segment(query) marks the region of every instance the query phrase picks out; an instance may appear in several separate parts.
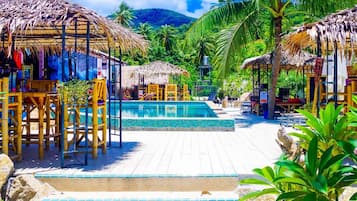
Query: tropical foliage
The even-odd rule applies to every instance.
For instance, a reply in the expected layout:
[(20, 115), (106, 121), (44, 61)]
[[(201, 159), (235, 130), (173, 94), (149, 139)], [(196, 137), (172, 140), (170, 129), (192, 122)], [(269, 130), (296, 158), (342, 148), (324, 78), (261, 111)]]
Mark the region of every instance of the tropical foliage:
[(126, 27), (130, 27), (132, 24), (132, 20), (135, 18), (133, 14), (133, 9), (132, 9), (124, 2), (122, 2), (119, 6), (119, 8), (112, 16), (116, 22)]
[[(344, 106), (336, 107), (331, 103), (321, 110), (319, 118), (304, 110), (298, 111), (305, 116), (307, 120), (307, 127), (301, 126), (297, 126), (301, 133), (289, 133), (298, 138), (299, 145), (306, 151), (304, 160), (302, 162), (298, 160), (288, 160), (284, 157), (275, 163), (274, 170), (270, 167), (266, 167), (262, 169), (256, 169), (253, 171), (264, 179), (247, 179), (240, 182), (242, 184), (256, 184), (269, 186), (268, 188), (262, 191), (251, 193), (238, 200), (245, 200), (251, 198), (255, 198), (265, 194), (277, 194), (277, 200), (305, 200), (328, 201), (337, 200), (342, 193), (345, 187), (357, 182), (357, 170), (355, 166), (351, 166), (344, 162), (350, 160), (357, 162), (355, 153), (357, 136), (355, 130), (350, 127), (356, 127), (357, 109), (352, 107), (350, 112), (345, 115), (341, 115)], [(356, 96), (353, 100), (357, 101)]]
[(210, 29), (220, 27), (220, 32), (217, 38), (217, 50), (216, 48), (214, 63), (218, 70), (221, 77), (226, 77), (236, 66), (243, 54), (242, 52), (247, 45), (252, 42), (259, 39), (265, 39), (268, 45), (267, 51), (274, 50), (273, 65), (270, 84), (269, 95), (269, 117), (272, 118), (275, 104), (275, 93), (280, 70), (281, 47), (282, 33), (289, 30), (290, 26), (294, 24), (289, 19), (296, 17), (305, 20), (301, 16), (302, 11), (306, 15), (308, 10), (311, 14), (310, 17), (320, 17), (330, 12), (335, 11), (340, 8), (352, 7), (356, 0), (343, 0), (338, 3), (332, 0), (322, 1), (305, 0), (297, 1), (293, 5), (290, 0), (253, 0), (245, 1), (223, 0), (214, 6), (212, 10), (201, 17), (193, 24), (187, 33), (187, 40), (193, 40), (203, 34), (206, 34)]
[(336, 201), (342, 193), (345, 187), (349, 186), (357, 181), (357, 170), (355, 167), (343, 165), (343, 161), (348, 155), (342, 153), (334, 156), (332, 154), (334, 146), (329, 147), (320, 157), (319, 154), (319, 145), (318, 138), (314, 136), (311, 140), (308, 147), (303, 164), (296, 161), (291, 161), (286, 159), (282, 159), (276, 162), (274, 170), (270, 167), (266, 167), (262, 169), (255, 169), (254, 172), (263, 178), (259, 179), (245, 179), (240, 182), (242, 184), (255, 184), (268, 186), (263, 190), (250, 193), (238, 199), (241, 201), (261, 196), (267, 194), (277, 194), (277, 200), (304, 200), (308, 201), (312, 200), (317, 201)]
[(59, 89), (59, 93), (64, 102), (68, 104), (86, 104), (88, 101), (88, 97), (93, 84), (88, 81), (84, 80), (80, 80), (74, 79), (67, 82), (61, 83)]
[[(338, 9), (348, 7), (357, 2), (357, 0), (343, 0), (336, 5), (335, 1), (331, 0), (320, 2), (322, 10), (318, 9), (318, 11), (308, 8), (309, 5), (318, 5), (313, 1), (305, 0), (289, 2), (291, 1), (269, 0), (251, 0), (247, 1), (221, 0), (217, 4), (213, 4), (211, 10), (200, 18), (193, 22), (192, 26), (184, 24), (179, 27), (167, 25), (159, 26), (152, 23), (142, 23), (135, 26), (136, 31), (144, 36), (150, 43), (150, 48), (146, 57), (135, 55), (134, 56), (124, 55), (123, 60), (131, 65), (139, 65), (147, 63), (151, 61), (160, 60), (166, 61), (185, 68), (190, 72), (191, 77), (180, 80), (189, 84), (191, 89), (197, 80), (199, 74), (198, 69), (204, 55), (209, 56), (213, 69), (211, 76), (213, 80), (213, 84), (222, 89), (224, 82), (231, 86), (241, 86), (241, 84), (251, 80), (249, 71), (241, 71), (239, 68), (244, 59), (270, 52), (274, 49), (276, 42), (273, 37), (281, 34), (275, 34), (276, 30), (274, 30), (275, 24), (281, 25), (281, 33), (289, 31), (291, 27), (304, 22), (308, 22)], [(279, 71), (275, 70), (270, 76), (269, 82), (277, 82), (276, 87), (292, 87), (291, 94), (295, 94), (301, 88), (302, 76), (275, 76)], [(136, 16), (138, 11), (134, 11), (125, 4), (120, 5), (118, 11), (110, 16), (123, 16), (118, 22), (127, 26), (138, 20), (132, 17)], [(244, 92), (251, 90), (250, 83), (245, 89), (233, 90), (231, 94), (225, 94), (231, 96), (236, 96)], [(156, 9), (156, 11), (146, 11), (158, 15), (160, 9)], [(274, 19), (282, 17), (281, 22), (274, 23)], [(182, 19), (174, 15), (170, 15), (170, 19)], [(298, 83), (293, 86), (290, 83)], [(276, 93), (274, 89), (270, 93)], [(130, 15), (123, 15), (130, 12)], [(158, 21), (164, 18), (159, 17)], [(306, 15), (307, 10), (310, 14)], [(270, 98), (274, 96), (270, 94)]]
[(310, 112), (303, 110), (297, 110), (307, 118), (306, 125), (307, 123), (308, 127), (301, 126), (297, 126), (298, 129), (302, 131), (302, 133), (291, 133), (291, 135), (298, 137), (300, 143), (303, 148), (307, 148), (307, 144), (315, 137), (317, 137), (320, 143), (319, 152), (321, 154), (326, 151), (329, 146), (335, 146), (334, 155), (339, 154), (342, 150), (337, 148), (339, 142), (349, 143), (349, 141), (357, 139), (356, 131), (350, 129), (351, 116), (349, 119), (347, 115), (341, 115), (343, 108), (343, 104), (336, 108), (333, 103), (329, 103), (325, 109), (321, 109), (319, 115), (320, 118), (318, 118)]

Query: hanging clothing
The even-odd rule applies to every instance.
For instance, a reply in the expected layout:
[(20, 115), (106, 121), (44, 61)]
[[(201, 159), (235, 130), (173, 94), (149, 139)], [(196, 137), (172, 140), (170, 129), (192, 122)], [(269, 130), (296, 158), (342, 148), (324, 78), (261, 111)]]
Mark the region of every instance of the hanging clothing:
[(13, 52), (13, 59), (17, 68), (17, 69), (22, 70), (23, 56), (23, 55), (22, 51), (18, 50), (17, 50)]

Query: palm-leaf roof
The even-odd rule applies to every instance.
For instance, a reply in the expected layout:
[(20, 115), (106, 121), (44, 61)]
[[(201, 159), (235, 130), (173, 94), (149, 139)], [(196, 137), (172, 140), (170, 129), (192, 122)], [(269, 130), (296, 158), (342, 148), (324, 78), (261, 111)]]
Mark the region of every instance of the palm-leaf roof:
[[(315, 56), (311, 54), (304, 51), (294, 54), (290, 54), (286, 51), (282, 51), (281, 64), (282, 69), (288, 70), (293, 69), (299, 70), (300, 69), (305, 66), (312, 66), (313, 64), (314, 58)], [(243, 69), (251, 68), (254, 65), (258, 64), (267, 65), (271, 67), (272, 65), (273, 57), (273, 53), (268, 53), (263, 55), (246, 59), (241, 66), (242, 70)]]
[[(16, 46), (32, 48), (44, 47), (48, 49), (58, 49), (62, 42), (61, 36), (62, 32), (62, 25), (66, 26), (66, 47), (74, 46), (75, 35), (77, 36), (78, 48), (84, 48), (86, 44), (87, 22), (90, 24), (90, 44), (91, 48), (101, 50), (107, 50), (108, 46), (115, 47), (120, 46), (125, 51), (130, 51), (136, 49), (142, 52), (146, 51), (147, 43), (142, 36), (133, 32), (106, 18), (99, 15), (93, 11), (78, 5), (70, 3), (64, 0), (0, 0), (0, 29), (5, 35), (5, 47), (11, 43), (10, 36), (15, 37)], [(75, 32), (75, 23), (77, 20), (77, 35)]]
[(166, 75), (188, 75), (188, 72), (185, 70), (177, 66), (167, 62), (159, 61), (155, 61), (148, 64), (144, 65), (139, 68), (138, 68), (137, 72), (144, 75), (159, 75), (157, 74)]
[(312, 49), (316, 48), (318, 34), (320, 34), (322, 49), (323, 51), (327, 50), (327, 45), (331, 51), (332, 48), (335, 41), (336, 41), (339, 49), (343, 49), (354, 48), (357, 43), (357, 5), (353, 8), (344, 10), (327, 16), (321, 20), (316, 22), (297, 27), (295, 31), (285, 36), (286, 42), (286, 47), (288, 47), (289, 51), (293, 53), (296, 53), (306, 48)]

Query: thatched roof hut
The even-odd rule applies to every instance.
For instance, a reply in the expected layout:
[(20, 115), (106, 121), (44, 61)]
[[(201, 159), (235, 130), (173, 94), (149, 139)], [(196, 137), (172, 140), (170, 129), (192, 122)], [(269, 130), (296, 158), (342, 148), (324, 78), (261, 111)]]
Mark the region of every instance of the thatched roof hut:
[(296, 28), (296, 31), (285, 36), (286, 41), (286, 45), (291, 53), (295, 53), (299, 52), (304, 49), (307, 48), (315, 49), (317, 42), (317, 36), (320, 35), (321, 42), (322, 48), (322, 52), (326, 50), (328, 45), (330, 50), (333, 49), (333, 45), (335, 41), (338, 43), (338, 48), (341, 49), (355, 48), (357, 44), (357, 5), (353, 8), (344, 10), (334, 14), (332, 14), (315, 23), (307, 24), (300, 27)]
[[(313, 65), (314, 55), (308, 53), (304, 51), (297, 54), (291, 55), (290, 53), (289, 55), (287, 51), (282, 51), (281, 64), (282, 69), (289, 70), (291, 69), (296, 70), (302, 69), (302, 67), (307, 66), (311, 66)], [(274, 53), (268, 53), (261, 56), (254, 57), (246, 59), (241, 66), (242, 69), (252, 68), (254, 64), (255, 65), (258, 64), (267, 65), (270, 67), (272, 66), (273, 54)]]
[[(142, 66), (124, 66), (122, 69), (122, 75), (123, 79), (122, 86), (125, 88), (131, 88), (136, 85), (142, 84), (147, 85), (151, 83), (160, 84), (165, 84), (169, 83), (169, 77), (172, 75), (183, 75), (188, 76), (189, 74), (187, 71), (175, 65), (166, 62), (160, 61), (156, 61)], [(141, 79), (143, 83), (139, 83)]]
[(183, 75), (188, 76), (189, 74), (186, 70), (179, 67), (170, 63), (161, 61), (156, 61), (148, 64), (141, 66), (143, 67), (138, 68), (137, 73), (144, 75), (157, 75), (155, 76), (164, 75)]
[(143, 37), (92, 11), (76, 4), (70, 3), (64, 0), (0, 0), (0, 29), (5, 35), (5, 46), (10, 45), (14, 36), (17, 47), (25, 47), (32, 48), (45, 47), (46, 50), (59, 50), (62, 43), (62, 24), (66, 29), (66, 48), (73, 48), (75, 37), (77, 41), (78, 47), (83, 49), (86, 45), (87, 21), (90, 25), (90, 46), (92, 49), (107, 50), (108, 46), (113, 47), (120, 47), (124, 51), (136, 49), (142, 52), (146, 51), (147, 43)]
[(138, 70), (144, 66), (123, 66), (122, 69), (122, 87), (127, 88), (132, 88), (141, 84), (147, 85), (151, 83), (160, 84), (165, 84), (169, 83), (169, 74), (160, 74), (162, 75), (154, 74), (146, 74), (144, 79), (142, 81), (145, 83), (140, 83), (140, 78), (141, 80), (143, 75), (138, 73)]

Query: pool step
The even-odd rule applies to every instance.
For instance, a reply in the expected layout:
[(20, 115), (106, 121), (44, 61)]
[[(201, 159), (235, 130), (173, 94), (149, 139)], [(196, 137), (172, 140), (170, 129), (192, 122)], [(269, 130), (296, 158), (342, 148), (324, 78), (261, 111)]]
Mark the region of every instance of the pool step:
[(155, 176), (146, 177), (144, 176), (134, 177), (130, 177), (115, 175), (102, 176), (98, 175), (75, 175), (67, 176), (36, 174), (35, 177), (51, 185), (59, 191), (90, 192), (96, 191), (97, 192), (110, 192), (133, 191), (173, 191), (177, 192), (194, 191), (233, 191), (237, 186), (238, 178), (233, 176)]
[(82, 201), (86, 200), (95, 201), (157, 201), (197, 201), (236, 201), (238, 197), (236, 193), (232, 192), (215, 191), (207, 192), (191, 191), (193, 192), (164, 192), (161, 191), (157, 192), (104, 192), (63, 192), (59, 195), (54, 195), (50, 197), (44, 199), (41, 201)]

